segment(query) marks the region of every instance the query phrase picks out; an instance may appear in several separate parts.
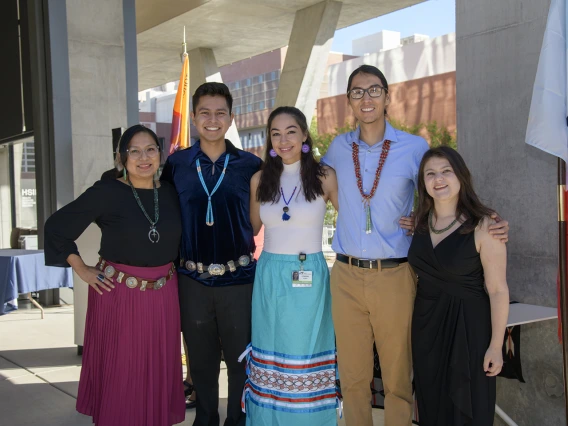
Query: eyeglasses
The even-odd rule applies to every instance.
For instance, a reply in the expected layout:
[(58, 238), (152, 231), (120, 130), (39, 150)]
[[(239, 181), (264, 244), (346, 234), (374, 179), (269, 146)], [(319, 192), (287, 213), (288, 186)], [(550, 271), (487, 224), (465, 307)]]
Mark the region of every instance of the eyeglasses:
[(360, 88), (355, 88), (348, 91), (348, 95), (353, 99), (360, 99), (364, 97), (365, 92), (369, 94), (369, 96), (373, 98), (377, 98), (382, 95), (383, 91), (388, 91), (384, 87), (377, 85), (370, 87), (366, 89)]
[(157, 146), (151, 146), (144, 149), (135, 148), (129, 149), (127, 151), (128, 155), (133, 159), (137, 160), (141, 158), (142, 158), (144, 152), (148, 158), (153, 158), (155, 157), (159, 154), (159, 150)]

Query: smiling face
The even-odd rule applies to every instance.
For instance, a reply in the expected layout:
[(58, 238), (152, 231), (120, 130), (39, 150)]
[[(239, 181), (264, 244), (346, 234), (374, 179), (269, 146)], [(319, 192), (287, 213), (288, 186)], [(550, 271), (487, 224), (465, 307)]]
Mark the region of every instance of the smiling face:
[(141, 179), (152, 178), (159, 168), (160, 160), (159, 149), (151, 135), (145, 132), (138, 132), (133, 136), (128, 145), (128, 153), (125, 166), (130, 177)]
[(229, 111), (229, 107), (226, 98), (220, 95), (212, 96), (207, 95), (200, 97), (199, 101), (191, 115), (194, 124), (199, 134), (201, 141), (212, 143), (224, 141), (226, 132), (228, 131), (234, 117)]
[(424, 164), (424, 182), (427, 193), (436, 201), (453, 201), (457, 202), (461, 186), (459, 180), (449, 162), (446, 158), (436, 157), (432, 157)]
[(276, 152), (282, 159), (283, 163), (289, 164), (295, 163), (301, 159), (302, 150), (302, 144), (306, 141), (307, 137), (303, 132), (294, 117), (286, 113), (282, 113), (273, 118), (269, 129), (272, 146)]
[(357, 120), (361, 123), (367, 124), (371, 124), (380, 120), (384, 120), (384, 112), (385, 108), (390, 102), (388, 94), (384, 89), (381, 81), (378, 76), (371, 74), (359, 73), (353, 77), (349, 90), (358, 89), (367, 89), (378, 86), (382, 92), (380, 97), (371, 97), (366, 91), (361, 99), (353, 99), (350, 95), (349, 103)]

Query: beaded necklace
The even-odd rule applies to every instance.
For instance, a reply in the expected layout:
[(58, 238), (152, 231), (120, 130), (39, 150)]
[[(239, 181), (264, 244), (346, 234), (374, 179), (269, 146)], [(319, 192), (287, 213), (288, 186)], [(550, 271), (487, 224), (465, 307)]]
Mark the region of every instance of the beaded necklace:
[(153, 181), (154, 205), (154, 221), (152, 221), (150, 217), (146, 211), (140, 199), (136, 190), (130, 180), (131, 179), (126, 179), (130, 186), (132, 190), (135, 200), (150, 224), (150, 230), (148, 234), (149, 240), (153, 243), (159, 243), (160, 235), (156, 228), (156, 225), (159, 219), (159, 205), (158, 192), (156, 187), (156, 183), (157, 182)]
[(356, 178), (357, 178), (357, 185), (362, 198), (366, 214), (366, 234), (370, 234), (372, 231), (370, 200), (374, 197), (379, 181), (382, 169), (389, 153), (391, 141), (389, 140), (384, 140), (383, 146), (372, 189), (369, 194), (364, 194), (360, 169), (359, 154), (359, 145), (353, 141), (352, 146), (352, 157), (354, 165)]
[(441, 234), (445, 232), (451, 228), (457, 223), (458, 219), (459, 218), (455, 218), (448, 226), (444, 228), (439, 230), (434, 228), (433, 221), (433, 212), (434, 211), (430, 210), (428, 218), (429, 226), (431, 231), (435, 234)]

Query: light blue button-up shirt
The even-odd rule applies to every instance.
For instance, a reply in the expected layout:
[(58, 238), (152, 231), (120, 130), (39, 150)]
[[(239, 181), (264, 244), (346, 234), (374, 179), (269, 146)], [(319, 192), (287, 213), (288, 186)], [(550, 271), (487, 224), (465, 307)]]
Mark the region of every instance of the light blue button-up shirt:
[[(407, 257), (411, 237), (405, 235), (406, 231), (401, 228), (398, 222), (402, 216), (407, 216), (412, 212), (414, 190), (417, 184), (417, 177), (420, 163), (424, 153), (430, 148), (423, 138), (395, 129), (387, 122), (383, 141), (371, 146), (360, 140), (360, 129), (335, 137), (322, 161), (336, 171), (339, 189), (339, 212), (337, 220), (337, 227), (331, 248), (336, 252), (364, 259), (378, 259)], [(366, 215), (363, 202), (358, 188), (352, 156), (352, 142), (359, 144), (359, 160), (364, 193), (367, 194), (371, 191), (383, 146), (384, 140), (391, 140), (390, 150), (382, 171), (376, 192), (370, 203), (371, 208), (372, 230), (371, 234), (366, 234)]]

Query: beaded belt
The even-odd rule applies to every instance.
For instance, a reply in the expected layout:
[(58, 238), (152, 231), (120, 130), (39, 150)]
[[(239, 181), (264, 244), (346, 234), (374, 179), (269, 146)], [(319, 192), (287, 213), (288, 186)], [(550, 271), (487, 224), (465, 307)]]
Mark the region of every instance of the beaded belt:
[(341, 262), (362, 268), (369, 269), (379, 269), (378, 265), (380, 264), (382, 269), (394, 268), (399, 266), (399, 265), (408, 261), (407, 257), (403, 258), (376, 259), (360, 259), (352, 257), (337, 253), (336, 259)]
[(240, 256), (236, 262), (231, 260), (224, 264), (215, 264), (205, 265), (200, 262), (196, 262), (189, 260), (180, 259), (180, 266), (185, 267), (188, 271), (192, 272), (197, 270), (198, 273), (203, 275), (199, 278), (207, 278), (210, 276), (222, 276), (226, 271), (235, 272), (238, 267), (244, 267), (250, 264), (254, 258), (252, 253), (249, 255)]
[(118, 271), (113, 265), (106, 265), (107, 262), (103, 259), (100, 259), (96, 266), (99, 270), (103, 272), (106, 278), (113, 281), (116, 276), (116, 282), (121, 283), (124, 281), (126, 286), (133, 289), (134, 288), (140, 287), (140, 291), (144, 291), (147, 289), (152, 289), (157, 290), (163, 287), (166, 283), (166, 282), (172, 278), (175, 272), (175, 268), (173, 263), (166, 277), (162, 277), (157, 280), (148, 280)]

